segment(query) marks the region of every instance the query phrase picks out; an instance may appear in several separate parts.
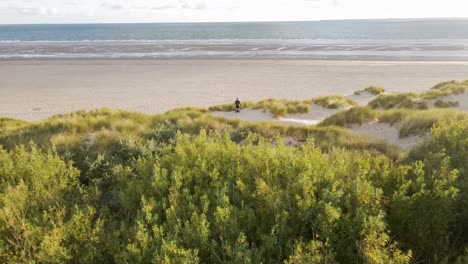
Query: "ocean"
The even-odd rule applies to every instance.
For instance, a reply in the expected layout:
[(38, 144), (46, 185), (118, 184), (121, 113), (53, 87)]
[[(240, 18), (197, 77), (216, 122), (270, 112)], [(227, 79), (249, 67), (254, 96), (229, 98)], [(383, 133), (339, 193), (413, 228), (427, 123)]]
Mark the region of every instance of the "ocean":
[(112, 24), (29, 25), (0, 25), (0, 59), (179, 59), (271, 59), (378, 60), (468, 61), (468, 19), (438, 19), (414, 20), (357, 20), (294, 22), (201, 23)]

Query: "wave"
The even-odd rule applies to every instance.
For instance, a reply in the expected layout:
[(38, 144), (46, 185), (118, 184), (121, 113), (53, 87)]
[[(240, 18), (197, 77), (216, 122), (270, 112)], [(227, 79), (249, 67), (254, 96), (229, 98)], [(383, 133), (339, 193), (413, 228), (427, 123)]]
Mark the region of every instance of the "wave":
[(207, 44), (212, 43), (216, 44), (221, 43), (270, 43), (274, 44), (281, 43), (292, 44), (303, 43), (307, 44), (308, 43), (312, 44), (317, 43), (338, 43), (387, 44), (399, 43), (404, 44), (414, 44), (418, 43), (425, 44), (468, 44), (468, 39), (370, 39), (322, 39), (319, 38), (315, 39), (188, 39), (190, 40), (182, 39), (152, 40), (150, 39), (134, 39), (120, 40), (116, 39), (100, 40), (20, 40), (13, 39), (11, 40), (0, 40), (0, 44), (34, 43), (92, 43), (163, 43), (167, 44), (178, 43), (184, 44), (199, 43)]

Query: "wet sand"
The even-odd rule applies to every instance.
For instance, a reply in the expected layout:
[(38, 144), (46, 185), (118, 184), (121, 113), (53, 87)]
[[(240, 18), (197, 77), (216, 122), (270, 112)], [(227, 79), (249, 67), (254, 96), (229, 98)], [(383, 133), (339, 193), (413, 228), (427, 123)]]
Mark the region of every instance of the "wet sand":
[(38, 120), (56, 114), (79, 110), (89, 110), (102, 107), (109, 107), (149, 113), (160, 113), (177, 107), (192, 106), (206, 107), (217, 104), (231, 102), (237, 97), (243, 100), (257, 100), (269, 98), (301, 99), (331, 94), (346, 95), (370, 85), (379, 85), (391, 92), (413, 91), (420, 92), (428, 89), (440, 81), (453, 79), (458, 80), (468, 79), (468, 63), (460, 62), (393, 62), (371, 61), (324, 61), (302, 60), (66, 60), (8, 61), (2, 60), (0, 64), (0, 117), (9, 117), (30, 120)]

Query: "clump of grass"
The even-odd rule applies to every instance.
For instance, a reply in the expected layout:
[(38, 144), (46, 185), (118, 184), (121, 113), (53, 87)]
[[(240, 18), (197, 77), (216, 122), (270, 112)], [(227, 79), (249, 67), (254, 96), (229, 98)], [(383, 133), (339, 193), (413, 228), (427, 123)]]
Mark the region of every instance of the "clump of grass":
[(396, 148), (384, 142), (371, 139), (365, 136), (359, 135), (348, 129), (334, 126), (314, 126), (308, 127), (287, 125), (270, 122), (241, 122), (240, 127), (254, 133), (256, 133), (264, 137), (272, 139), (279, 136), (284, 137), (292, 137), (299, 141), (305, 141), (308, 139), (312, 139), (318, 147), (325, 151), (329, 151), (337, 148), (343, 148), (355, 150), (365, 150), (377, 154), (384, 154), (388, 157), (395, 158), (399, 157), (401, 152)]
[(464, 112), (447, 109), (432, 109), (428, 110), (411, 112), (405, 117), (401, 123), (399, 133), (400, 137), (404, 137), (408, 136), (412, 134), (416, 134), (424, 132), (429, 131), (432, 126), (439, 121), (451, 119), (458, 120), (465, 119), (468, 115)]
[(107, 148), (106, 147), (117, 141), (119, 137), (119, 133), (115, 131), (104, 129), (98, 132), (97, 132), (94, 138), (93, 147), (97, 149), (99, 149), (103, 151)]
[(308, 100), (301, 100), (293, 101), (282, 99), (266, 99), (256, 103), (251, 107), (254, 109), (261, 109), (266, 112), (270, 112), (274, 117), (278, 117), (283, 116), (287, 114), (308, 113), (310, 110), (311, 102)]
[(65, 146), (78, 145), (81, 143), (82, 139), (82, 138), (80, 135), (76, 134), (60, 133), (51, 137), (51, 141), (52, 145), (57, 146)]
[(448, 82), (443, 82), (438, 84), (431, 89), (431, 90), (426, 92), (421, 95), (422, 98), (429, 99), (435, 99), (447, 96), (454, 94), (459, 94), (464, 93), (467, 89), (468, 91), (468, 82), (466, 81), (462, 82), (452, 81), (446, 81)]
[(4, 130), (0, 135), (0, 144), (9, 147), (21, 144), (26, 144), (30, 141), (34, 141), (39, 147), (46, 147), (52, 144), (51, 139), (60, 134), (70, 135), (75, 134), (81, 135), (87, 133), (103, 130), (111, 130), (118, 134), (127, 135), (135, 137), (141, 136), (144, 131), (146, 126), (151, 123), (154, 117), (146, 114), (130, 112), (121, 110), (113, 110), (104, 108), (91, 111), (80, 111), (68, 114), (57, 115), (42, 121), (29, 123), (21, 122), (21, 125), (11, 126), (9, 130)]
[(381, 87), (377, 86), (370, 86), (364, 89), (364, 91), (371, 93), (373, 95), (377, 95), (381, 94), (385, 92), (385, 89)]
[[(213, 106), (208, 108), (209, 111), (212, 112), (216, 111), (227, 112), (231, 112), (235, 110), (235, 104), (233, 103), (228, 103), (230, 104), (225, 104)], [(253, 107), (255, 104), (254, 102), (248, 101), (242, 101), (241, 104), (240, 108), (242, 109), (249, 108)]]
[(357, 103), (350, 99), (346, 99), (341, 96), (333, 95), (331, 96), (325, 96), (319, 97), (312, 99), (312, 102), (325, 108), (334, 109), (335, 109), (348, 106), (355, 106), (358, 104)]
[(379, 95), (384, 93), (385, 91), (385, 89), (381, 87), (377, 86), (369, 86), (363, 90), (359, 90), (354, 92), (355, 95), (361, 95), (361, 93), (366, 92), (367, 92), (373, 95)]
[(320, 123), (321, 126), (328, 126), (332, 125), (337, 126), (346, 126), (350, 124), (360, 124), (377, 119), (379, 115), (379, 112), (368, 107), (354, 107), (352, 108), (335, 114), (327, 118)]
[(401, 109), (389, 109), (391, 110), (382, 111), (379, 116), (379, 122), (385, 123), (389, 123), (391, 125), (395, 125), (393, 124), (399, 123), (405, 119), (408, 115), (417, 110)]
[[(298, 100), (274, 99), (270, 98), (255, 103), (248, 101), (241, 103), (241, 109), (249, 108), (256, 109), (260, 109), (266, 112), (271, 113), (274, 117), (278, 117), (283, 116), (287, 114), (306, 113), (310, 112), (310, 100)], [(235, 110), (235, 104), (225, 104), (211, 107), (208, 110), (212, 112), (215, 111), (230, 112)]]
[(458, 82), (455, 80), (449, 80), (451, 81), (447, 81), (441, 82), (432, 87), (431, 89), (435, 89), (435, 90), (443, 88), (449, 85), (457, 84)]
[(434, 106), (438, 108), (448, 108), (457, 107), (459, 106), (459, 102), (455, 101), (447, 101), (447, 102), (440, 99), (439, 99), (435, 101)]
[(0, 136), (2, 136), (2, 134), (6, 134), (9, 131), (16, 130), (20, 128), (28, 125), (29, 123), (25, 121), (15, 119), (7, 118), (0, 118)]
[(398, 94), (382, 94), (380, 95), (369, 103), (369, 106), (375, 109), (377, 108), (386, 109), (400, 108), (417, 109), (428, 109), (427, 101), (418, 98), (417, 94), (413, 93), (400, 93)]
[(446, 88), (439, 89), (435, 90), (431, 90), (423, 93), (421, 95), (422, 98), (427, 100), (431, 99), (435, 99), (448, 96), (452, 94), (452, 90), (446, 87)]

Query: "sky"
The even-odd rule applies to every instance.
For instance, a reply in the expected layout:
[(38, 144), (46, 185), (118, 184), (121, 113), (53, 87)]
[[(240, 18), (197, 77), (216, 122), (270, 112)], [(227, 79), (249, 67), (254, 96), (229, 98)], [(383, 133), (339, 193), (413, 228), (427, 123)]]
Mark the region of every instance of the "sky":
[(337, 19), (374, 19), (397, 18), (439, 18), (462, 17), (468, 16), (468, 0), (0, 0), (0, 24), (70, 23), (128, 23), (151, 22), (216, 22), (239, 21), (299, 21)]

